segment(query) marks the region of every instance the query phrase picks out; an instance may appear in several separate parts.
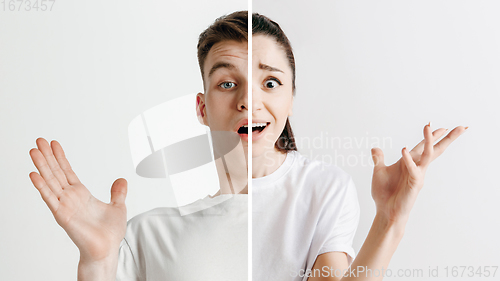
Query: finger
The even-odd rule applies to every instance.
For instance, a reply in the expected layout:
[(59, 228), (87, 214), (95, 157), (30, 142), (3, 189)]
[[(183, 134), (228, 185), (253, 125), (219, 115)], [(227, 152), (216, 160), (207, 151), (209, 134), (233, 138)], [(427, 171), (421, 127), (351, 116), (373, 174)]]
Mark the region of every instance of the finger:
[(122, 178), (118, 178), (113, 184), (111, 190), (111, 203), (114, 204), (124, 204), (125, 202), (126, 197), (127, 193), (127, 181)]
[(374, 163), (375, 167), (376, 168), (380, 168), (385, 167), (384, 160), (384, 156), (383, 151), (379, 148), (373, 148), (371, 149), (372, 159)]
[(68, 183), (67, 179), (54, 156), (51, 148), (46, 140), (42, 138), (38, 138), (36, 141), (38, 148), (42, 153), (45, 158), (47, 163), (50, 168), (52, 173), (54, 176), (59, 182), (62, 187), (63, 187), (69, 184)]
[(42, 198), (45, 202), (53, 214), (57, 210), (59, 205), (59, 201), (58, 199), (47, 185), (43, 178), (37, 173), (33, 172), (29, 174), (29, 176), (34, 186), (36, 187), (40, 194)]
[[(420, 157), (424, 149), (424, 145), (425, 139), (421, 141), (410, 151), (410, 153), (412, 156), (414, 161), (416, 161), (420, 160)], [(433, 143), (444, 135), (448, 130), (449, 129), (441, 128), (436, 130), (432, 133), (432, 135)]]
[(440, 156), (452, 142), (465, 132), (468, 127), (458, 126), (457, 127), (453, 129), (453, 130), (434, 146), (434, 159)]
[(416, 164), (410, 154), (407, 148), (405, 146), (402, 150), (402, 157), (409, 173), (411, 176), (416, 177), (417, 177), (418, 168)]
[(432, 160), (433, 148), (433, 143), (431, 130), (430, 126), (430, 122), (425, 126), (424, 127), (424, 148), (419, 164), (419, 166), (425, 166), (429, 165)]
[(80, 180), (72, 169), (70, 164), (66, 157), (63, 149), (59, 142), (53, 140), (51, 143), (52, 150), (58, 163), (65, 175), (69, 184), (75, 184), (80, 183)]
[(56, 179), (47, 163), (45, 158), (41, 152), (38, 149), (34, 148), (30, 150), (30, 155), (33, 161), (41, 176), (47, 185), (58, 199), (63, 190), (58, 180)]

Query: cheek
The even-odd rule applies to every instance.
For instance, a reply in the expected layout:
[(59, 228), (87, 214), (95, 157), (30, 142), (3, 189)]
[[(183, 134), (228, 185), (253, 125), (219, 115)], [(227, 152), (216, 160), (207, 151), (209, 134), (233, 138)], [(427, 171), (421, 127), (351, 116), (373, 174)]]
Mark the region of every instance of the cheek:
[(218, 93), (210, 93), (206, 99), (206, 110), (208, 118), (212, 124), (220, 124), (226, 121), (227, 117), (230, 113), (230, 108), (229, 106), (231, 101), (228, 97)]
[(279, 135), (283, 131), (288, 115), (288, 105), (282, 104), (280, 105), (282, 106), (276, 106), (270, 109), (273, 116), (275, 120), (275, 127), (273, 130), (275, 135)]
[(228, 107), (231, 102), (231, 98), (230, 98), (229, 94), (225, 93), (215, 92), (207, 95), (207, 100), (206, 98), (207, 105), (215, 109), (226, 110), (230, 108)]
[(286, 120), (287, 117), (290, 110), (292, 106), (292, 102), (291, 95), (279, 95), (281, 96), (276, 96), (271, 99), (269, 104), (272, 105), (270, 109), (272, 112), (277, 121), (280, 120)]

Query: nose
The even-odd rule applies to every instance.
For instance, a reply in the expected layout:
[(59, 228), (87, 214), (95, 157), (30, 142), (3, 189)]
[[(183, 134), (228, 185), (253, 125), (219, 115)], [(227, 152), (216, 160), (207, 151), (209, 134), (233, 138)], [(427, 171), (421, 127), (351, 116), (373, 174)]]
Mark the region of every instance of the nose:
[(262, 101), (263, 95), (261, 94), (263, 94), (259, 86), (257, 85), (253, 85), (252, 88), (252, 115), (263, 108), (263, 99)]
[[(262, 109), (263, 105), (262, 98), (262, 94), (259, 86), (253, 86), (252, 91), (252, 114), (253, 114), (257, 111)], [(248, 90), (245, 86), (245, 88), (240, 90), (240, 93), (237, 105), (237, 110), (241, 111), (246, 109), (248, 112), (249, 108), (249, 101)]]
[(238, 111), (242, 111), (246, 109), (247, 111), (249, 110), (248, 101), (249, 96), (248, 95), (248, 91), (247, 87), (242, 87), (239, 92), (237, 104), (237, 109)]

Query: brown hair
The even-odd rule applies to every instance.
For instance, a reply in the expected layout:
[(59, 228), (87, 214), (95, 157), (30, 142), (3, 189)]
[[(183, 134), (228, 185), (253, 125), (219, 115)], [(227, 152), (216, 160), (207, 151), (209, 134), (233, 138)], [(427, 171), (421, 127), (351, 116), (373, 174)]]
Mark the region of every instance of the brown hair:
[[(252, 15), (252, 35), (264, 35), (272, 37), (282, 48), (286, 55), (290, 67), (292, 71), (292, 93), (294, 97), (296, 90), (295, 83), (295, 61), (291, 44), (284, 32), (278, 24), (267, 17), (254, 12)], [(288, 117), (284, 128), (275, 145), (275, 148), (282, 152), (286, 152), (292, 150), (297, 150), (293, 132)]]
[(204, 79), (204, 71), (203, 67), (207, 56), (212, 46), (219, 42), (232, 40), (240, 42), (248, 41), (248, 11), (239, 11), (228, 15), (222, 16), (216, 19), (214, 23), (201, 33), (199, 37), (197, 48), (198, 61), (203, 79)]
[[(200, 34), (197, 48), (198, 50), (198, 60), (203, 80), (204, 78), (204, 71), (203, 67), (207, 56), (212, 46), (219, 42), (232, 40), (240, 42), (248, 41), (248, 11), (239, 11), (217, 18), (213, 24)], [(252, 15), (252, 34), (256, 35), (259, 34), (272, 37), (283, 49), (285, 53), (292, 71), (292, 93), (295, 97), (295, 62), (292, 48), (290, 42), (283, 31), (278, 24), (267, 17), (254, 12)], [(275, 148), (284, 153), (291, 150), (297, 150), (293, 132), (288, 117), (285, 126), (281, 134), (275, 144)]]

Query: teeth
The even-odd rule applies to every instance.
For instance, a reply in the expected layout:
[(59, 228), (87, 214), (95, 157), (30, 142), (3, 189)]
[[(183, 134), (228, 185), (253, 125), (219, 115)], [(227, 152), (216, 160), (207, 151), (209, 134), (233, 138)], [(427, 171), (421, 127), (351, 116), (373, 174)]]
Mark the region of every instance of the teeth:
[[(252, 123), (252, 127), (265, 127), (267, 124), (268, 123)], [(247, 128), (248, 126), (248, 124), (246, 125), (241, 126)]]

